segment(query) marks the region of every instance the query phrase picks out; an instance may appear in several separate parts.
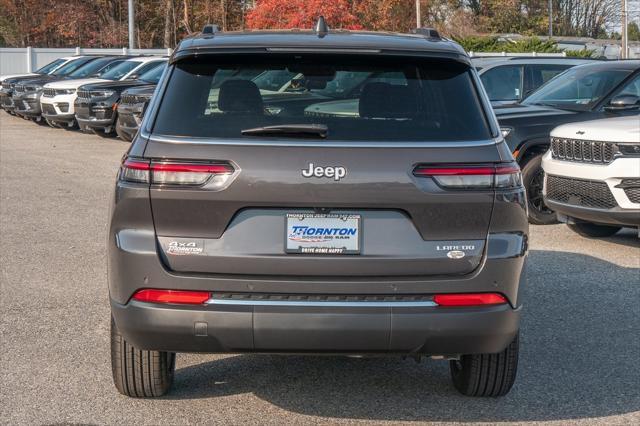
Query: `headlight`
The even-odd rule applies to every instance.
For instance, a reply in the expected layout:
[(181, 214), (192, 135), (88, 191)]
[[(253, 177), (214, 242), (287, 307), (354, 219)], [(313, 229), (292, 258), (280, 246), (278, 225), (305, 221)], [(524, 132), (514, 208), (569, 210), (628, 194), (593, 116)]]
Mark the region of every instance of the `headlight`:
[(640, 156), (640, 144), (618, 144), (618, 151), (623, 155), (636, 156)]
[(501, 135), (502, 133), (503, 138), (505, 138), (512, 132), (513, 128), (509, 127), (500, 127)]
[(92, 98), (107, 98), (111, 96), (116, 92), (112, 90), (104, 90), (102, 91), (91, 91), (90, 94)]
[(27, 85), (29, 86), (25, 86), (25, 92), (36, 92), (42, 90), (43, 86), (39, 85)]
[(56, 89), (56, 95), (70, 95), (75, 93), (76, 91), (76, 89)]

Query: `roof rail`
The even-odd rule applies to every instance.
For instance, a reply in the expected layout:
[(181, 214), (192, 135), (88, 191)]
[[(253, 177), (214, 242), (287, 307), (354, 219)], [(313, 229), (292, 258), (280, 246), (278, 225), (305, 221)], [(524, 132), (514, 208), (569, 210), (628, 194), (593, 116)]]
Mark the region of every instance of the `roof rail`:
[(218, 25), (212, 24), (207, 24), (203, 27), (202, 34), (212, 34), (216, 33), (220, 31)]
[(433, 39), (441, 39), (441, 37), (439, 33), (436, 29), (432, 28), (423, 27), (419, 28), (415, 28), (412, 32), (412, 33), (421, 35), (428, 38)]

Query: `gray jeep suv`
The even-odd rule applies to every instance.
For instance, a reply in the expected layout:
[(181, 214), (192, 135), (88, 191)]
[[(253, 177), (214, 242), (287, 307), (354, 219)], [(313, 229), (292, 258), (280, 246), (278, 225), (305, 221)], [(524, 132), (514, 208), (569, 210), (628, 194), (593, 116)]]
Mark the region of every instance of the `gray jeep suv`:
[[(176, 352), (314, 354), (427, 357), (449, 360), (454, 386), (466, 396), (498, 396), (508, 393), (516, 377), (520, 307), (519, 290), (527, 249), (526, 201), (518, 167), (504, 141), (477, 74), (461, 47), (431, 31), (418, 30), (415, 34), (327, 31), (314, 31), (223, 33), (211, 31), (182, 41), (173, 54), (119, 172), (114, 193), (109, 234), (109, 284), (112, 318), (111, 351), (114, 382), (119, 392), (132, 397), (157, 397), (167, 392), (173, 380)], [(275, 90), (258, 88), (253, 79), (260, 75), (279, 76)]]

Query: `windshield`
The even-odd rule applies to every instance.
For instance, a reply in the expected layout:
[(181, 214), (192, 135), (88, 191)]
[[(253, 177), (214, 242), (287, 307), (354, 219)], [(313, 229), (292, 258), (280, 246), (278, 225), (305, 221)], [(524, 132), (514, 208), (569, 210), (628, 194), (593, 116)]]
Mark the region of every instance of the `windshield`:
[(594, 69), (589, 66), (572, 68), (559, 75), (551, 80), (529, 96), (522, 103), (528, 105), (547, 105), (563, 109), (582, 111), (589, 110), (629, 75), (632, 71), (620, 69)]
[(157, 84), (167, 66), (165, 64), (161, 66), (158, 66), (147, 72), (141, 75), (139, 79), (143, 81), (155, 84)]
[[(256, 138), (288, 133), (292, 129), (303, 130), (290, 133), (325, 134), (328, 140), (414, 141), (485, 140), (492, 137), (468, 66), (449, 60), (432, 60), (372, 57), (336, 57), (310, 54), (303, 56), (238, 56), (227, 60), (222, 57), (187, 60), (175, 65), (155, 121), (154, 133), (179, 136), (238, 138)], [(245, 131), (266, 126), (282, 126), (280, 130), (263, 132)]]
[(93, 58), (86, 57), (85, 58), (81, 58), (73, 60), (62, 66), (51, 73), (51, 75), (60, 76), (66, 76), (73, 72), (84, 65)]
[(57, 59), (47, 64), (35, 71), (35, 73), (40, 74), (48, 74), (57, 68), (57, 67), (66, 62), (66, 59)]
[(90, 62), (79, 68), (75, 71), (69, 74), (69, 77), (74, 78), (83, 78), (96, 75), (100, 71), (107, 65), (109, 65), (115, 60), (112, 58), (99, 58)]
[(139, 61), (128, 60), (119, 64), (107, 72), (102, 75), (101, 74), (101, 78), (115, 81), (121, 79), (130, 72), (137, 67), (143, 63)]

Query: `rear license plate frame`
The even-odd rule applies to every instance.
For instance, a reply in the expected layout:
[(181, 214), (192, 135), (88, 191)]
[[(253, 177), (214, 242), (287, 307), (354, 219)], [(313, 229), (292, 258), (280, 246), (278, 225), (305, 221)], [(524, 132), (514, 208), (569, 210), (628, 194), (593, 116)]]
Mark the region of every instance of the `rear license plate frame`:
[[(286, 254), (320, 255), (360, 255), (362, 250), (362, 240), (363, 232), (361, 215), (348, 213), (287, 213), (285, 217), (284, 248)], [(293, 231), (293, 226), (306, 226), (306, 224), (299, 225), (305, 220), (318, 229), (318, 224), (325, 224), (323, 230), (330, 230), (329, 235), (299, 235), (301, 230), (297, 230), (297, 235)], [(345, 229), (344, 235), (339, 235), (342, 229)], [(344, 225), (341, 229), (338, 225)], [(355, 233), (351, 230), (355, 228)]]

